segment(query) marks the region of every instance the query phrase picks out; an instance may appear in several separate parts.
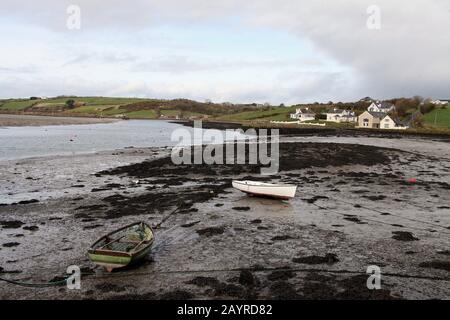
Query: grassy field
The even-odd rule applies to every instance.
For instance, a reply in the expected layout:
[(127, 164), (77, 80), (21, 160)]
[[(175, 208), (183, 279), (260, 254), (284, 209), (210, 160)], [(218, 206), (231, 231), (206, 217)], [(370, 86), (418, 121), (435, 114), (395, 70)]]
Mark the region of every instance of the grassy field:
[[(33, 114), (52, 114), (86, 116), (101, 117), (110, 117), (118, 115), (125, 115), (132, 119), (155, 119), (160, 115), (164, 118), (182, 118), (186, 119), (194, 117), (199, 118), (212, 117), (213, 115), (227, 113), (237, 113), (244, 109), (238, 106), (235, 108), (228, 108), (218, 104), (209, 104), (201, 103), (184, 99), (168, 100), (129, 98), (95, 97), (68, 97), (62, 97), (43, 99), (12, 99), (0, 101), (0, 111), (13, 113), (22, 112)], [(72, 109), (66, 108), (66, 102), (70, 99), (75, 100), (76, 107)], [(253, 117), (259, 117), (256, 113)]]
[(258, 110), (242, 112), (234, 114), (227, 115), (221, 116), (215, 118), (216, 120), (231, 121), (238, 121), (259, 120), (264, 120), (271, 121), (269, 120), (280, 121), (286, 121), (290, 120), (290, 113), (295, 112), (295, 107), (277, 107), (270, 110)]
[(446, 128), (450, 129), (450, 107), (448, 106), (444, 109), (438, 108), (428, 113), (424, 116), (425, 123), (428, 125), (437, 127), (438, 128)]
[(43, 101), (41, 100), (15, 100), (11, 101), (7, 101), (2, 104), (0, 108), (1, 109), (5, 110), (18, 111), (22, 110), (30, 106), (38, 101)]
[(88, 112), (86, 113), (96, 113), (94, 108), (88, 108), (94, 106), (119, 106), (142, 101), (145, 99), (131, 98), (120, 98), (98, 97), (57, 97), (59, 98), (41, 99), (34, 100), (26, 99), (17, 99), (7, 100), (0, 103), (0, 110), (17, 111), (22, 111), (36, 104), (39, 107), (46, 107), (59, 106), (64, 105), (67, 100), (72, 99), (78, 102), (82, 102), (87, 105), (79, 108), (85, 108), (81, 110), (72, 111), (80, 113)]
[(125, 114), (130, 118), (133, 119), (156, 119), (157, 117), (157, 112), (156, 114), (155, 110), (140, 110), (138, 111), (133, 111)]

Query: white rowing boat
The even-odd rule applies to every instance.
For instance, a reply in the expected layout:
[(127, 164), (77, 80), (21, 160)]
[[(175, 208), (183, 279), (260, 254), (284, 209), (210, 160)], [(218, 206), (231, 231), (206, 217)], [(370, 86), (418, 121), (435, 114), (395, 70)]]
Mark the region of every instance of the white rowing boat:
[(260, 196), (275, 197), (273, 198), (287, 199), (295, 197), (297, 186), (288, 184), (273, 184), (254, 181), (238, 181), (234, 180), (236, 181), (232, 181), (232, 186), (237, 189), (243, 192)]

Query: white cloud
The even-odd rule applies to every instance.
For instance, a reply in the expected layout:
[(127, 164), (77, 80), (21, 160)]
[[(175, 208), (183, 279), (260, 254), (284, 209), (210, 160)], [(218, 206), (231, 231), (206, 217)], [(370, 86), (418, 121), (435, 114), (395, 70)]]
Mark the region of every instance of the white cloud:
[[(8, 13), (8, 18), (0, 21), (0, 26), (33, 26), (38, 30), (47, 29), (51, 39), (41, 39), (46, 43), (53, 43), (51, 47), (39, 47), (35, 55), (41, 59), (36, 61), (25, 55), (26, 64), (38, 66), (31, 71), (37, 75), (28, 81), (45, 90), (69, 89), (56, 82), (39, 83), (48, 77), (54, 79), (58, 73), (55, 60), (64, 68), (60, 70), (85, 83), (91, 82), (98, 93), (106, 92), (164, 97), (200, 97), (234, 101), (245, 100), (266, 100), (276, 102), (311, 100), (349, 100), (369, 95), (381, 98), (418, 95), (447, 98), (450, 85), (450, 3), (444, 0), (414, 0), (406, 2), (385, 0), (309, 1), (248, 0), (244, 2), (235, 0), (208, 1), (202, 0), (102, 1), (94, 0), (76, 0), (82, 11), (82, 27), (78, 35), (65, 29), (66, 7), (74, 1), (60, 1), (42, 0), (38, 2), (5, 0), (0, 5), (0, 10)], [(311, 56), (302, 58), (298, 51), (298, 61), (293, 61), (280, 54), (293, 48), (279, 47), (280, 56), (272, 57), (263, 52), (255, 53), (254, 57), (226, 57), (241, 50), (241, 43), (229, 43), (229, 51), (223, 53), (209, 52), (201, 53), (199, 48), (182, 48), (169, 50), (170, 34), (161, 34), (151, 38), (144, 36), (143, 31), (168, 26), (185, 27), (194, 25), (207, 27), (216, 25), (227, 26), (237, 32), (248, 30), (272, 31), (294, 35), (300, 41), (309, 41), (320, 62), (316, 65), (306, 62)], [(20, 65), (13, 55), (24, 55), (23, 50), (29, 51), (36, 39), (29, 39), (22, 33), (21, 46), (11, 42), (7, 53), (0, 52), (1, 64), (0, 73), (9, 73)], [(381, 10), (381, 30), (370, 30), (366, 28), (367, 6), (377, 4)], [(5, 86), (0, 89), (0, 95), (31, 94), (14, 86), (6, 80)], [(202, 45), (205, 49), (221, 39), (207, 38)], [(71, 88), (85, 92), (94, 90), (82, 85), (75, 85)], [(89, 67), (91, 73), (76, 69), (82, 66)], [(48, 67), (47, 73), (41, 70)]]

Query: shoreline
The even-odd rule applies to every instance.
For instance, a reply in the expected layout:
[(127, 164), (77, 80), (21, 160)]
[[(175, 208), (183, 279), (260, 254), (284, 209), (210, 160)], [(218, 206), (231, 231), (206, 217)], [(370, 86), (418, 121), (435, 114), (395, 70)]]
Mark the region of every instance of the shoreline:
[(0, 113), (0, 128), (11, 127), (34, 126), (66, 125), (98, 124), (99, 123), (111, 123), (120, 121), (120, 119), (108, 118), (95, 118), (81, 117), (59, 116), (35, 115), (30, 115), (8, 114)]
[[(372, 129), (326, 128), (296, 127), (269, 125), (263, 123), (256, 126), (245, 123), (235, 122), (211, 121), (202, 121), (202, 129), (216, 129), (220, 130), (235, 129), (243, 129), (244, 131), (248, 129), (279, 129), (280, 135), (291, 136), (323, 136), (364, 137), (397, 138), (405, 138), (403, 137), (430, 139), (438, 139), (442, 141), (450, 142), (450, 132), (414, 131)], [(171, 122), (173, 122), (184, 126), (193, 127), (194, 123), (192, 120), (176, 120)]]

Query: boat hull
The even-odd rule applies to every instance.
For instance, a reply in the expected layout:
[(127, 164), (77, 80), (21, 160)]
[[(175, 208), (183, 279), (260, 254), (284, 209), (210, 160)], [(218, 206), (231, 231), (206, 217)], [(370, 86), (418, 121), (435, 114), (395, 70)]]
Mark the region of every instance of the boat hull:
[(295, 197), (296, 190), (297, 186), (293, 185), (281, 185), (261, 183), (248, 181), (233, 181), (232, 183), (233, 187), (245, 193), (257, 196), (268, 197), (286, 200)]
[[(93, 263), (104, 267), (110, 272), (114, 269), (121, 268), (131, 265), (140, 261), (146, 257), (150, 253), (154, 238), (151, 227), (143, 223), (135, 223), (124, 227), (98, 239), (91, 247), (88, 251), (88, 257)], [(136, 229), (139, 224), (142, 228), (141, 232), (144, 232), (144, 236), (136, 239)]]
[(96, 264), (105, 267), (109, 271), (114, 269), (121, 268), (137, 263), (146, 257), (150, 253), (151, 249), (151, 244), (146, 248), (142, 249), (140, 252), (133, 255), (128, 254), (120, 255), (116, 255), (112, 253), (104, 253), (92, 251), (88, 252), (88, 256), (91, 261)]

